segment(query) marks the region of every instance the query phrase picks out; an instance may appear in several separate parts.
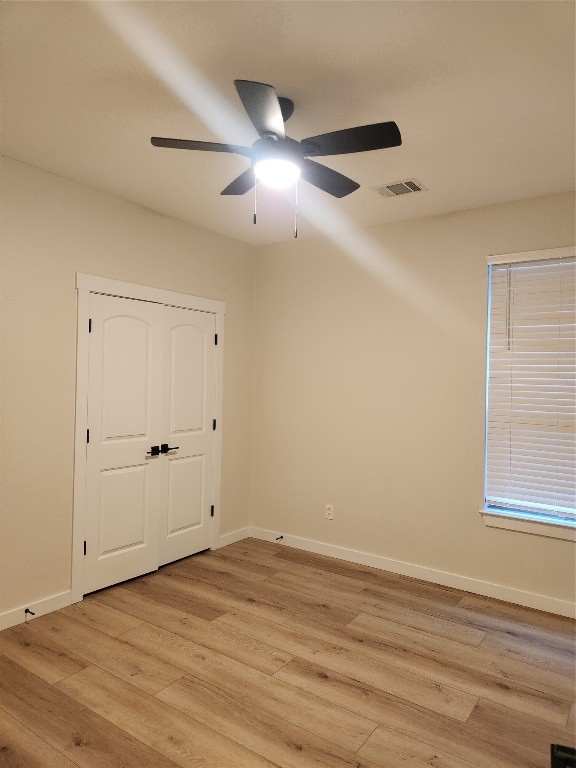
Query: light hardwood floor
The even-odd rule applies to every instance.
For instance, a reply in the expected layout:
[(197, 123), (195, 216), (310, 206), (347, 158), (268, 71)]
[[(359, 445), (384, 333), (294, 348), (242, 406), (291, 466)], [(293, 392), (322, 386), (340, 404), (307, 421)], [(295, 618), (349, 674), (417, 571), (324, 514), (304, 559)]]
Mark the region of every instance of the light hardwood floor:
[(550, 743), (575, 746), (575, 624), (570, 620), (274, 544), (249, 539), (180, 561), (154, 573), (88, 596), (83, 602), (0, 633), (0, 767), (7, 768), (274, 768), (550, 768)]

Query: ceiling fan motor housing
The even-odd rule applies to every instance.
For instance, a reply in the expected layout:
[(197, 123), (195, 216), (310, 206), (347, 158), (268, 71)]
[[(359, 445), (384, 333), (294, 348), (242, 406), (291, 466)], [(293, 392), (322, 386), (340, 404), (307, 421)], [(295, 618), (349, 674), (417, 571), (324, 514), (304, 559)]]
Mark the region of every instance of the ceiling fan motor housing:
[(278, 138), (275, 134), (258, 139), (252, 146), (252, 168), (260, 161), (266, 159), (279, 159), (288, 161), (300, 166), (303, 158), (306, 156), (302, 149), (300, 143), (287, 137), (283, 138)]

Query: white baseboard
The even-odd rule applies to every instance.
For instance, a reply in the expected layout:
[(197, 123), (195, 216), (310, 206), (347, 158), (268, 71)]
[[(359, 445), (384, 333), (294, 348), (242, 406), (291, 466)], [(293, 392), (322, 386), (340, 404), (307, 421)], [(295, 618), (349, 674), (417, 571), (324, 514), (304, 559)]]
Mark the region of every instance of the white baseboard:
[[(479, 595), (485, 596), (571, 618), (576, 618), (576, 606), (571, 602), (498, 584), (397, 560), (321, 542), (283, 534), (282, 540), (278, 543), (313, 553), (320, 554), (363, 565), (441, 585), (455, 588)], [(248, 536), (267, 541), (276, 541), (280, 533), (254, 527), (250, 527)]]
[[(249, 537), (274, 542), (282, 535), (281, 544), (314, 553), (320, 554), (445, 586), (572, 618), (576, 618), (576, 606), (570, 602), (460, 575), (429, 568), (368, 553), (254, 527), (246, 527), (220, 536), (212, 549), (217, 549)], [(71, 590), (62, 592), (2, 613), (0, 613), (0, 631), (67, 606), (75, 602)], [(24, 613), (27, 607), (34, 613), (34, 618)]]
[(222, 535), (218, 538), (216, 543), (212, 547), (212, 549), (218, 549), (224, 546), (235, 543), (251, 536), (250, 529), (249, 527), (245, 527)]
[[(30, 621), (43, 615), (67, 606), (73, 602), (71, 590), (56, 594), (2, 613), (0, 613), (0, 631), (24, 622)], [(24, 613), (27, 608), (35, 614), (34, 616)]]
[[(74, 597), (72, 591), (68, 590), (21, 606), (2, 613), (0, 613), (0, 631), (27, 621), (31, 621), (34, 619), (51, 612), (65, 607), (77, 601)], [(247, 527), (223, 535), (218, 538), (217, 543), (212, 547), (215, 549), (234, 543), (250, 536), (250, 529)], [(33, 612), (34, 616), (25, 613), (26, 608)], [(78, 599), (82, 599), (81, 595)]]

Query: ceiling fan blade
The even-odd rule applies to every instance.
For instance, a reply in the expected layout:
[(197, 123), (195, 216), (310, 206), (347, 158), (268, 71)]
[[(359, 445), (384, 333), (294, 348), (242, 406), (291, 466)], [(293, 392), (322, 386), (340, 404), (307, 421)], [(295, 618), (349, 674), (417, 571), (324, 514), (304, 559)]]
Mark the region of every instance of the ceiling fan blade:
[(255, 186), (255, 177), (253, 169), (250, 167), (228, 185), (220, 194), (223, 195), (243, 195)]
[(294, 102), (286, 97), (279, 96), (278, 98), (284, 123), (288, 121), (292, 115), (294, 111)]
[(400, 131), (394, 121), (355, 127), (332, 132), (304, 139), (301, 143), (306, 150), (310, 149), (310, 156), (324, 156), (362, 152), (398, 146), (402, 143)]
[(151, 137), (151, 144), (158, 147), (193, 150), (234, 153), (251, 157), (251, 150), (247, 147), (236, 145), (178, 139), (157, 137)]
[(244, 80), (235, 80), (234, 84), (248, 116), (261, 137), (273, 134), (281, 138), (285, 137), (284, 123), (281, 106), (273, 86), (257, 82)]
[(313, 185), (337, 198), (341, 198), (349, 194), (358, 189), (360, 185), (354, 181), (334, 170), (308, 159), (302, 160), (301, 177)]

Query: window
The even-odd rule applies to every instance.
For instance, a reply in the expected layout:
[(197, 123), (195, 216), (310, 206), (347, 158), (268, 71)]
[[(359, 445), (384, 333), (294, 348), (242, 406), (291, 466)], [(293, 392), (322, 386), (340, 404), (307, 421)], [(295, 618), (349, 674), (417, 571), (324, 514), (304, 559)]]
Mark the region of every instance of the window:
[(489, 296), (485, 489), (485, 514), (535, 523), (569, 527), (576, 526), (575, 475), (576, 295), (576, 249), (572, 247), (537, 252), (496, 257), (489, 259)]

